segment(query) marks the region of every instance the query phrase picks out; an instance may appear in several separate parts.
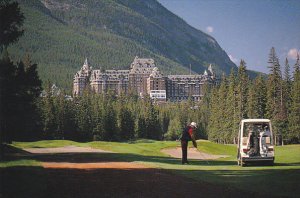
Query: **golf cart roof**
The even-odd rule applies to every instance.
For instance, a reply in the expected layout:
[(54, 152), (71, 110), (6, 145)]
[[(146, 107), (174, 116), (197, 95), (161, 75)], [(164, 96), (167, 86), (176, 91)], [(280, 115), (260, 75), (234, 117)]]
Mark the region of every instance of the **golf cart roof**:
[(265, 122), (270, 122), (270, 120), (268, 119), (244, 119), (240, 122), (243, 123), (250, 123)]

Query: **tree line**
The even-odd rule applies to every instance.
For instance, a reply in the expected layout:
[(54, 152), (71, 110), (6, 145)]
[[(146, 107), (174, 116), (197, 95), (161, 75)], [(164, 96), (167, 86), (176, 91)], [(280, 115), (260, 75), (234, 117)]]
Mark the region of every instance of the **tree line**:
[[(180, 103), (170, 103), (162, 105), (157, 105), (148, 97), (141, 99), (136, 95), (123, 95), (116, 97), (113, 93), (99, 94), (95, 94), (88, 89), (86, 89), (83, 95), (72, 100), (66, 100), (63, 92), (56, 94), (51, 90), (51, 85), (49, 82), (44, 97), (40, 98), (38, 106), (40, 110), (41, 116), (42, 129), (43, 137), (47, 139), (69, 139), (79, 141), (91, 141), (95, 140), (112, 141), (124, 141), (138, 138), (142, 138), (160, 140), (177, 140), (186, 124), (192, 121), (198, 121), (198, 123), (204, 123), (202, 119), (204, 118), (200, 111), (192, 108), (195, 104), (192, 100)], [(200, 125), (199, 129), (199, 135), (204, 133), (204, 126)]]
[(299, 58), (299, 53), (294, 68), (293, 75), (290, 74), (290, 65), (286, 58), (283, 73), (280, 64), (274, 48), (271, 48), (268, 61), (269, 65), (268, 67), (270, 71), (267, 77), (260, 75), (251, 81), (247, 73), (245, 61), (241, 60), (237, 74), (232, 71), (229, 77), (223, 76), (220, 84), (211, 90), (210, 98), (209, 113), (210, 113), (208, 125), (208, 139), (221, 143), (236, 143), (239, 123), (241, 119), (252, 118), (266, 118), (271, 119), (277, 144), (292, 143), (299, 143), (300, 139), (300, 73), (299, 69), (300, 65)]

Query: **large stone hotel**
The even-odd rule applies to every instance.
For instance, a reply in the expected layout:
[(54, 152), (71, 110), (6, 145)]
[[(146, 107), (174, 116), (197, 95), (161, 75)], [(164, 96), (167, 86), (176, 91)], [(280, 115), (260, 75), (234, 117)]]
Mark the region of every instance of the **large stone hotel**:
[(129, 70), (93, 70), (86, 59), (81, 69), (75, 74), (73, 84), (73, 97), (80, 96), (88, 85), (95, 93), (105, 93), (109, 91), (115, 92), (116, 96), (122, 93), (126, 94), (130, 92), (133, 92), (137, 94), (141, 97), (148, 95), (153, 99), (159, 101), (181, 101), (190, 98), (195, 101), (199, 101), (203, 95), (203, 85), (207, 83), (212, 84), (216, 82), (216, 77), (210, 64), (208, 71), (206, 71), (202, 74), (178, 75), (163, 75), (156, 66), (153, 59), (135, 57), (135, 58), (131, 65)]

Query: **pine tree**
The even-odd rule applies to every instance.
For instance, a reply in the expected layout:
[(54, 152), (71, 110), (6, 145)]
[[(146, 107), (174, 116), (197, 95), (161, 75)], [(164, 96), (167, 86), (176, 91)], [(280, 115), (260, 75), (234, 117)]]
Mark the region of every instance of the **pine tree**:
[(235, 74), (233, 69), (232, 68), (228, 81), (228, 91), (226, 101), (225, 107), (226, 105), (226, 110), (225, 114), (227, 118), (227, 120), (224, 126), (226, 129), (227, 133), (226, 138), (227, 142), (231, 142), (235, 143), (238, 132), (238, 127), (239, 121), (237, 118), (237, 111), (238, 113), (236, 106), (236, 79)]
[(290, 68), (287, 57), (286, 59), (285, 63), (284, 76), (283, 81), (284, 79), (283, 86), (283, 92), (284, 100), (286, 103), (286, 111), (287, 109), (286, 113), (287, 115), (289, 114), (288, 110), (290, 106), (291, 100), (290, 102), (291, 94), (291, 84), (292, 82), (291, 81)]
[(290, 142), (295, 143), (299, 143), (300, 141), (300, 66), (299, 55), (298, 53), (296, 64), (295, 62), (294, 70), (292, 86), (291, 91), (291, 101), (289, 119), (289, 138)]
[(210, 105), (211, 91), (212, 85), (210, 85), (207, 83), (206, 82), (203, 86), (203, 97), (200, 102), (199, 105), (199, 110), (198, 110), (200, 114), (200, 120), (201, 120), (199, 124), (201, 124), (202, 128), (201, 135), (200, 133), (199, 138), (207, 139), (208, 137), (207, 131), (208, 129), (208, 124), (210, 116)]
[(120, 138), (123, 140), (129, 140), (133, 138), (134, 136), (134, 129), (135, 131), (134, 124), (134, 119), (131, 112), (130, 111), (125, 105), (126, 104), (122, 103), (118, 115), (119, 124), (120, 132)]
[(19, 4), (16, 2), (10, 2), (6, 0), (0, 2), (0, 52), (5, 48), (11, 44), (17, 41), (19, 37), (23, 35), (24, 31), (25, 30), (21, 29), (24, 21), (24, 16), (22, 12), (20, 10)]
[(247, 108), (247, 117), (253, 119), (258, 117), (256, 110), (257, 104), (256, 96), (255, 91), (255, 86), (251, 83), (250, 83), (248, 91)]
[(89, 90), (85, 90), (83, 95), (77, 100), (78, 103), (76, 111), (76, 121), (78, 128), (78, 132), (77, 137), (78, 141), (87, 141), (91, 140), (93, 135), (92, 136), (93, 126), (92, 122), (91, 105), (91, 98), (90, 96), (91, 94)]
[(210, 111), (210, 115), (208, 127), (208, 139), (211, 141), (217, 142), (219, 138), (218, 132), (221, 127), (219, 120), (218, 120), (220, 115), (219, 112), (219, 106), (218, 97), (219, 99), (218, 92), (218, 88), (216, 87), (214, 88), (213, 88), (211, 92)]
[(254, 81), (253, 89), (254, 95), (254, 113), (255, 117), (260, 118), (265, 118), (266, 112), (266, 102), (267, 98), (266, 85), (265, 80), (262, 75), (259, 75)]
[(159, 116), (158, 112), (155, 108), (150, 98), (146, 98), (145, 100), (147, 100), (146, 105), (147, 111), (146, 109), (146, 114), (147, 138), (152, 139), (161, 140), (162, 136), (160, 123), (159, 120)]
[(291, 103), (291, 84), (290, 67), (288, 61), (288, 60), (286, 57), (284, 71), (284, 75), (282, 81), (281, 100), (281, 107), (280, 111), (281, 127), (283, 139), (288, 140), (288, 135), (289, 131), (288, 126), (288, 119), (289, 111)]
[(101, 136), (103, 129), (103, 108), (103, 97), (102, 95), (98, 95), (94, 94), (92, 98), (92, 111), (91, 113), (93, 126), (92, 128), (93, 140), (101, 140)]
[(54, 133), (56, 130), (57, 123), (55, 115), (56, 113), (54, 105), (53, 97), (51, 91), (51, 84), (49, 81), (46, 83), (45, 90), (45, 95), (40, 103), (40, 108), (42, 113), (43, 137), (47, 139), (53, 139), (54, 137)]
[(170, 123), (170, 116), (168, 112), (164, 109), (161, 108), (159, 112), (160, 122), (162, 134), (164, 136), (168, 131), (168, 130)]
[(12, 138), (15, 140), (21, 141), (32, 140), (36, 139), (39, 134), (40, 117), (37, 106), (37, 100), (40, 94), (41, 90), (41, 81), (39, 78), (37, 71), (37, 64), (31, 64), (26, 67), (26, 70), (24, 64), (21, 60), (17, 65), (16, 70), (14, 81), (15, 87), (14, 106), (12, 107), (14, 112), (13, 122), (18, 124), (11, 125), (10, 131), (13, 133)]
[(269, 59), (268, 63), (269, 63), (270, 74), (268, 75), (267, 90), (267, 106), (266, 104), (267, 116), (268, 118), (272, 119), (273, 126), (273, 130), (275, 135), (276, 142), (281, 142), (282, 138), (282, 130), (280, 129), (284, 128), (283, 124), (282, 123), (283, 103), (282, 98), (283, 100), (282, 85), (282, 78), (280, 66), (278, 58), (276, 54), (275, 49), (276, 48), (272, 47), (270, 52)]
[(146, 121), (143, 115), (139, 115), (139, 117), (137, 119), (137, 137), (140, 138), (147, 138), (147, 132)]
[(119, 138), (119, 130), (117, 124), (117, 114), (113, 104), (112, 98), (109, 95), (108, 97), (110, 98), (105, 99), (105, 101), (103, 103), (103, 115), (102, 113), (103, 121), (103, 130), (101, 139), (105, 141), (117, 141)]
[[(14, 122), (14, 118), (16, 114), (15, 108), (16, 98), (16, 78), (15, 74), (16, 70), (16, 67), (10, 59), (6, 50), (3, 52), (0, 62), (0, 108), (1, 106), (0, 115), (0, 144), (4, 142), (11, 143), (12, 139), (12, 127), (13, 129), (15, 124)], [(0, 149), (2, 148), (1, 144), (0, 147)], [(1, 154), (2, 154), (2, 150), (1, 150)]]
[(182, 128), (180, 124), (179, 118), (177, 116), (172, 119), (171, 118), (169, 129), (168, 127), (168, 131), (165, 135), (165, 139), (168, 140), (178, 140), (180, 137), (182, 130)]
[(249, 82), (249, 77), (247, 73), (246, 64), (244, 60), (241, 60), (240, 65), (238, 69), (237, 84), (237, 102), (238, 110), (239, 120), (247, 118), (247, 101), (248, 95), (247, 97), (248, 92)]
[(227, 92), (228, 92), (226, 79), (225, 74), (223, 74), (221, 83), (218, 94), (218, 115), (217, 119), (219, 120), (219, 125), (221, 126), (219, 129), (218, 136), (219, 142), (223, 143), (227, 143), (228, 134), (229, 134), (228, 128), (225, 127), (226, 125), (230, 120), (230, 119), (229, 115), (226, 115), (227, 106), (223, 104), (226, 104)]
[(63, 131), (63, 139), (76, 140), (76, 138), (74, 135), (76, 134), (76, 130), (75, 113), (75, 108), (76, 104), (71, 100), (69, 100), (62, 96), (66, 96), (65, 95), (63, 91), (62, 94), (61, 98), (60, 99), (63, 104), (64, 110), (64, 118), (63, 122), (64, 126)]

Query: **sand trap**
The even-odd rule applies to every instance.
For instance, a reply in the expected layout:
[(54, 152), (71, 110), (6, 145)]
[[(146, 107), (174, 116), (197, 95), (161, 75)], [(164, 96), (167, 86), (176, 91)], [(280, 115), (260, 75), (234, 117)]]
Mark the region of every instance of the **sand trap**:
[[(201, 152), (195, 148), (189, 148), (188, 151), (188, 159), (198, 159), (203, 160), (216, 159), (220, 158), (229, 157), (226, 155), (213, 155), (202, 152)], [(164, 149), (160, 151), (171, 156), (172, 157), (177, 158), (181, 158), (182, 156), (182, 154), (181, 147), (176, 147), (178, 148), (174, 148)]]
[(130, 162), (111, 162), (91, 163), (76, 163), (58, 162), (46, 162), (41, 165), (45, 168), (50, 168), (59, 169), (57, 168), (66, 169), (141, 169), (150, 168), (141, 164)]
[[(141, 169), (150, 168), (144, 165), (132, 162), (95, 162), (81, 163), (75, 162), (77, 163), (67, 162), (43, 162), (42, 165), (44, 168), (63, 169)], [(114, 152), (97, 149), (96, 149), (89, 147), (65, 146), (67, 147), (47, 148), (30, 148), (24, 149), (24, 150), (33, 154), (51, 154), (70, 153), (68, 154), (75, 153), (112, 153)]]
[(24, 150), (31, 153), (35, 154), (39, 154), (56, 153), (114, 153), (110, 151), (107, 151), (99, 149), (95, 149), (90, 147), (86, 147), (70, 146), (64, 146), (66, 147), (48, 148), (27, 148), (22, 150)]

